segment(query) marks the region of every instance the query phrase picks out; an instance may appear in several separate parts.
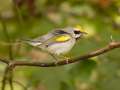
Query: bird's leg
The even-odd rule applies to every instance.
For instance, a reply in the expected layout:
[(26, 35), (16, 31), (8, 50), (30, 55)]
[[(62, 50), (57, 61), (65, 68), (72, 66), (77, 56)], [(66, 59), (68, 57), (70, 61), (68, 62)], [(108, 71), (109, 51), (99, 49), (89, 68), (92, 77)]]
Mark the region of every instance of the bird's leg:
[(70, 57), (62, 55), (61, 58), (63, 58), (66, 62), (67, 64), (70, 59)]
[(64, 56), (64, 58), (66, 62), (67, 64), (70, 59), (70, 57)]

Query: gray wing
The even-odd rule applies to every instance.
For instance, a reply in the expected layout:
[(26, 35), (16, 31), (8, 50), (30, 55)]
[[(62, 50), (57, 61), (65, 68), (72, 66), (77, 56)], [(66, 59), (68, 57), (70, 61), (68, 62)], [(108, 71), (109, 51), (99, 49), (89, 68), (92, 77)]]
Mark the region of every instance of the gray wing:
[(61, 34), (67, 34), (67, 32), (66, 32), (62, 29), (57, 29), (59, 30), (54, 30), (44, 35), (39, 37), (32, 40), (29, 39), (25, 40), (27, 43), (33, 46), (41, 46), (44, 45), (42, 46), (48, 45), (48, 44), (52, 38), (53, 38)]
[(61, 29), (57, 29), (59, 30), (54, 30), (44, 35), (39, 37), (32, 40), (34, 42), (39, 42), (44, 43), (52, 38), (57, 35), (63, 34), (67, 34), (68, 33), (64, 31)]

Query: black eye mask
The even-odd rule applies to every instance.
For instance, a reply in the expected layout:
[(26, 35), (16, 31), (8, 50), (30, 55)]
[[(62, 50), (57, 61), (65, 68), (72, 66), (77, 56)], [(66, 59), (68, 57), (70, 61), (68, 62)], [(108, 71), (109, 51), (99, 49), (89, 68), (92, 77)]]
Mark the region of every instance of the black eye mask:
[(74, 31), (74, 34), (80, 34), (80, 31)]

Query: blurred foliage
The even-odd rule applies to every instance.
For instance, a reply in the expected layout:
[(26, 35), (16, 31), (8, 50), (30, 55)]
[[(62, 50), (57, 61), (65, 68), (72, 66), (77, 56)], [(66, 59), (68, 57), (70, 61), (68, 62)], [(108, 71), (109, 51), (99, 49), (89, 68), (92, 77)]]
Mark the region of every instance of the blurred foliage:
[[(84, 39), (79, 40), (75, 46), (69, 54), (70, 57), (76, 57), (89, 52), (106, 45), (111, 41), (110, 37), (113, 36), (113, 40), (120, 41), (120, 0), (0, 0), (0, 11), (1, 17), (5, 22), (9, 36), (11, 42), (13, 47), (12, 48), (13, 52), (14, 60), (26, 60), (30, 61), (31, 60), (47, 62), (50, 56), (45, 53), (41, 52), (38, 50), (23, 43), (19, 44), (18, 41), (22, 38), (33, 38), (44, 34), (55, 28), (61, 28), (78, 24), (82, 25), (85, 30), (89, 34)], [(80, 62), (69, 65), (51, 68), (41, 68), (21, 67), (17, 68), (14, 72), (14, 80), (20, 82), (30, 90), (120, 90), (120, 49), (116, 49), (116, 50), (109, 52), (106, 54), (92, 58), (84, 62)], [(6, 40), (5, 34), (3, 30), (2, 24), (0, 24), (0, 57), (7, 58), (9, 57), (8, 52), (8, 47), (11, 43)], [(4, 65), (0, 64), (0, 81), (2, 78), (4, 69)], [(23, 90), (21, 86), (16, 83), (14, 83), (15, 90)], [(50, 62), (52, 59), (50, 57)], [(9, 90), (9, 86), (8, 89)]]

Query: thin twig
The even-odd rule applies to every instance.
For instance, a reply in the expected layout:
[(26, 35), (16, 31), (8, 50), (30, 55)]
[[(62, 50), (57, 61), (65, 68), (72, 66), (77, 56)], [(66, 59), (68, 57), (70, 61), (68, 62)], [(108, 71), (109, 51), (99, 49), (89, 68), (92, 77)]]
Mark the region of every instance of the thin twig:
[(6, 76), (5, 73), (2, 81), (2, 84), (1, 87), (2, 85), (1, 90), (5, 90), (6, 82)]
[(18, 81), (13, 81), (13, 83), (15, 83), (22, 87), (24, 89), (22, 90), (27, 90), (27, 87), (26, 87), (21, 83)]
[[(4, 63), (8, 64), (8, 65), (5, 70), (2, 83), (2, 90), (5, 90), (6, 84), (7, 79), (8, 81), (8, 75), (10, 74), (9, 71), (10, 71), (9, 68), (10, 70), (9, 63), (11, 63), (5, 60), (1, 59), (0, 61), (4, 62)], [(5, 37), (7, 42), (10, 43), (11, 43), (11, 39), (10, 39), (9, 35), (6, 24), (5, 20), (2, 18), (1, 13), (0, 16), (1, 22), (3, 29), (3, 33)], [(8, 45), (8, 49), (9, 61), (14, 60), (13, 53), (13, 49), (12, 51), (13, 46), (12, 48), (13, 45)], [(13, 90), (12, 80), (11, 76), (9, 79), (11, 90)]]
[(9, 67), (7, 66), (4, 73), (2, 83), (1, 87), (2, 85), (1, 90), (5, 90), (7, 78), (8, 78)]
[[(3, 33), (8, 43), (11, 43), (11, 40), (8, 33), (6, 24), (1, 15), (0, 13), (0, 16), (1, 22), (3, 29)], [(8, 45), (8, 49), (9, 59), (12, 60), (13, 60), (13, 56), (12, 45)]]
[[(23, 84), (18, 81), (13, 80), (13, 84), (14, 83), (22, 87), (24, 89), (22, 90), (27, 90), (27, 87), (23, 85)], [(1, 84), (3, 82), (1, 81), (0, 81)], [(7, 81), (6, 83), (8, 83)], [(0, 88), (1, 88), (1, 87), (0, 86)]]
[(0, 62), (2, 62), (6, 64), (9, 64), (9, 61), (5, 59), (0, 58)]
[(45, 63), (35, 62), (21, 61), (13, 61), (9, 62), (5, 60), (0, 59), (1, 62), (9, 63), (10, 68), (11, 67), (22, 66), (31, 66), (46, 67), (52, 67), (64, 65), (77, 62), (78, 61), (83, 61), (89, 58), (100, 55), (101, 54), (103, 54), (116, 48), (120, 48), (120, 42), (114, 42), (116, 41), (112, 42), (108, 45), (105, 47), (98, 49), (97, 50), (84, 55), (80, 56), (79, 57), (74, 59), (68, 60), (68, 62), (65, 61), (67, 60), (60, 61), (59, 60), (57, 64), (56, 62), (54, 63), (55, 62), (49, 63)]
[(5, 90), (6, 85), (6, 81), (8, 81), (10, 86), (11, 90), (14, 90), (13, 85), (13, 68), (8, 65), (5, 69), (4, 76), (3, 74), (2, 86), (2, 90)]
[[(15, 13), (15, 17), (17, 21), (18, 26), (17, 24), (18, 28), (17, 29), (19, 32), (19, 36), (21, 36), (22, 38), (23, 34), (23, 33), (25, 25), (22, 13), (21, 14), (21, 9), (17, 2), (17, 0), (12, 0), (12, 4), (14, 5), (12, 5), (14, 13)], [(19, 44), (16, 48), (15, 52), (14, 50), (14, 55), (18, 55), (20, 51), (20, 48), (21, 44)], [(23, 2), (23, 1), (22, 0), (22, 2)]]
[(11, 90), (14, 90), (13, 83), (13, 81), (11, 77), (9, 80), (9, 83)]
[(18, 20), (18, 22), (22, 29), (24, 22), (23, 24), (24, 21), (20, 11), (20, 9), (16, 3), (16, 1), (14, 0), (12, 0), (13, 4), (13, 10), (15, 13), (16, 17)]
[[(66, 60), (60, 61), (57, 63), (56, 62), (50, 63), (45, 63), (35, 62), (21, 61), (10, 61), (8, 62), (1, 59), (0, 60), (0, 61), (4, 62), (8, 64), (7, 68), (5, 69), (4, 76), (2, 82), (2, 90), (5, 90), (6, 82), (6, 80), (10, 80), (9, 81), (11, 88), (11, 90), (13, 90), (13, 88), (12, 81), (13, 83), (12, 77), (9, 77), (10, 71), (14, 71), (12, 70), (17, 66), (29, 66), (44, 67), (54, 67), (58, 66), (65, 65), (73, 63), (80, 61), (84, 61), (88, 59), (89, 58), (97, 56), (103, 54), (116, 48), (120, 48), (120, 42), (114, 42), (116, 41), (109, 43), (107, 46), (102, 48), (98, 49), (97, 50), (84, 55), (74, 59), (68, 60), (66, 63)], [(8, 79), (9, 78), (11, 79)]]
[(9, 73), (9, 78), (8, 79), (11, 90), (14, 90), (13, 85), (13, 70), (14, 69), (10, 68)]

